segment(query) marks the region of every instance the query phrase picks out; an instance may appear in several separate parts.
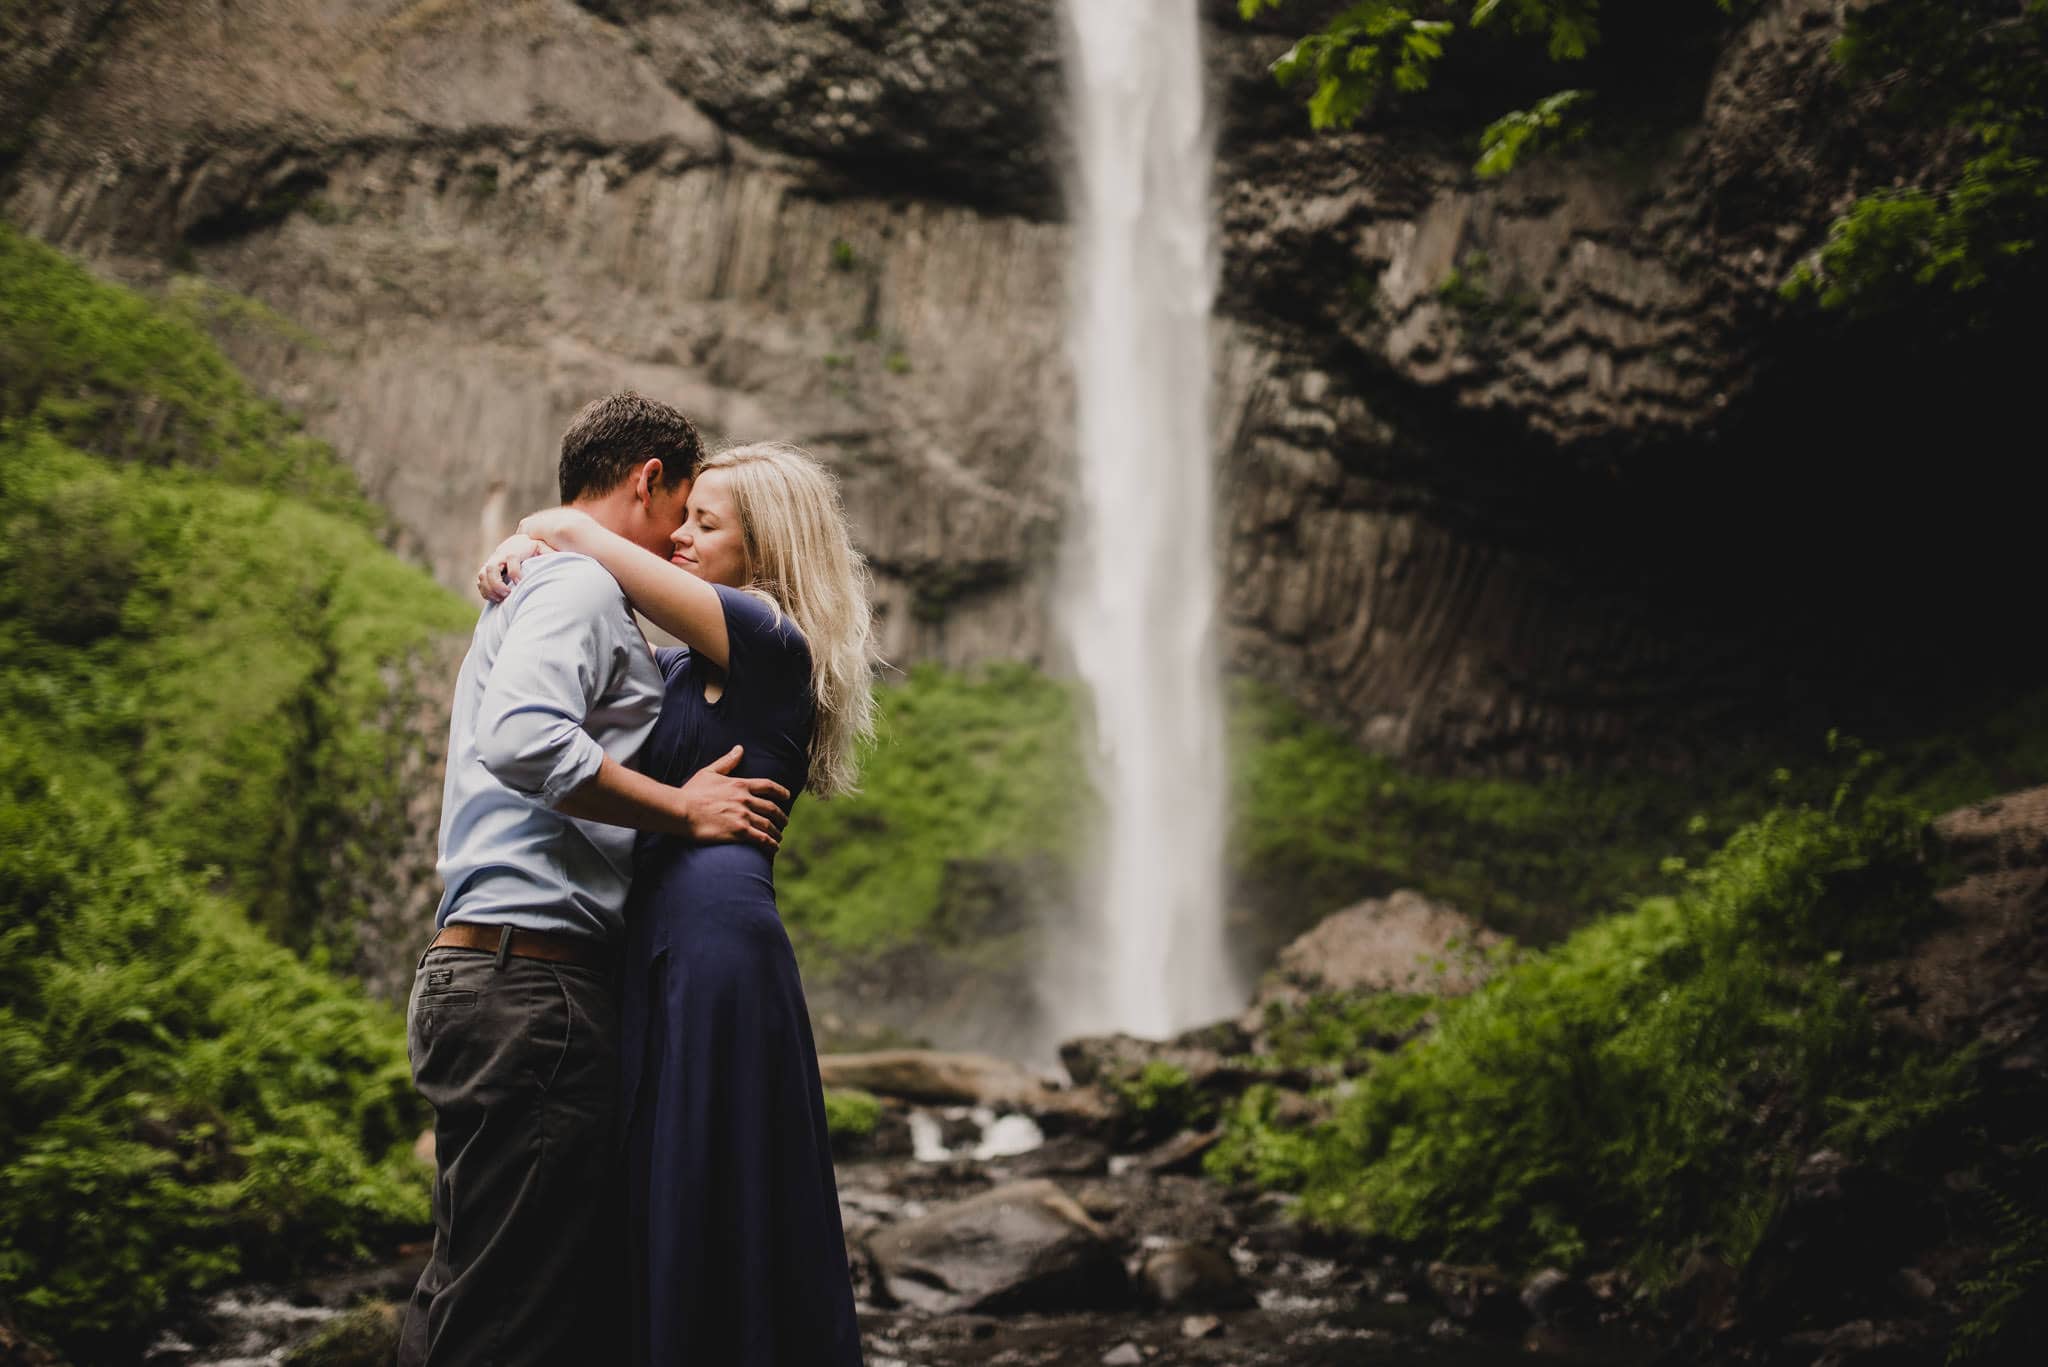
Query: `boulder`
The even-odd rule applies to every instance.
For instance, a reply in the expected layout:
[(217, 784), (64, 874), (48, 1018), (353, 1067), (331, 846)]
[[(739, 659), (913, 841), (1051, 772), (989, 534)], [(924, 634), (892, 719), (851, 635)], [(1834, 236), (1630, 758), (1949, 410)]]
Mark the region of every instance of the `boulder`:
[(1165, 1308), (1246, 1308), (1256, 1303), (1229, 1257), (1208, 1246), (1176, 1242), (1147, 1255), (1138, 1274), (1140, 1288), (1149, 1301)]
[(1590, 1323), (1595, 1313), (1595, 1296), (1587, 1285), (1560, 1269), (1552, 1267), (1540, 1270), (1525, 1283), (1520, 1292), (1520, 1301), (1524, 1308), (1540, 1326), (1572, 1327)]
[[(1253, 1038), (1227, 1022), (1163, 1042), (1122, 1034), (1082, 1037), (1068, 1040), (1060, 1046), (1060, 1059), (1077, 1086), (1101, 1096), (1116, 1111), (1112, 1126), (1119, 1146), (1135, 1146), (1162, 1140), (1176, 1130), (1208, 1120), (1219, 1104), (1259, 1082), (1311, 1083), (1306, 1076), (1281, 1075), (1245, 1067), (1216, 1046), (1227, 1045), (1236, 1056), (1250, 1052)], [(1148, 1069), (1170, 1070), (1178, 1076), (1165, 1092), (1158, 1091)], [(1135, 1101), (1149, 1091), (1156, 1104)]]
[(1019, 1178), (1067, 1176), (1099, 1176), (1107, 1173), (1110, 1151), (1107, 1143), (1078, 1134), (1068, 1134), (1053, 1139), (1025, 1154), (999, 1160), (1012, 1175)]
[(1779, 1354), (1787, 1360), (1803, 1360), (1815, 1367), (1908, 1367), (1942, 1360), (1916, 1341), (1921, 1337), (1911, 1326), (1863, 1319), (1846, 1323), (1829, 1330), (1805, 1331), (1785, 1336), (1778, 1345)]
[(1018, 1063), (987, 1055), (914, 1049), (896, 1049), (819, 1056), (820, 1077), (826, 1088), (850, 1088), (907, 1101), (940, 1106), (980, 1106), (1024, 1112), (1036, 1118), (1081, 1127), (1106, 1122), (1113, 1112), (1106, 1099), (1092, 1089), (1060, 1088)]
[(871, 1239), (869, 1246), (888, 1293), (902, 1304), (935, 1313), (998, 1313), (1103, 1308), (1122, 1304), (1128, 1297), (1128, 1280), (1116, 1249), (1102, 1228), (1070, 1197), (1050, 1180), (1031, 1180), (998, 1187), (898, 1224)]
[(308, 1341), (287, 1351), (282, 1358), (285, 1367), (379, 1367), (393, 1360), (399, 1344), (400, 1307), (392, 1303), (370, 1304), (330, 1320)]
[(1141, 1171), (1156, 1174), (1193, 1174), (1199, 1171), (1204, 1156), (1221, 1138), (1221, 1128), (1202, 1130), (1185, 1130), (1137, 1157), (1136, 1167)]
[(1456, 1319), (1496, 1326), (1512, 1324), (1520, 1318), (1515, 1290), (1500, 1270), (1490, 1266), (1471, 1266), (1434, 1262), (1427, 1267), (1426, 1278), (1430, 1291), (1441, 1305)]
[[(1220, 1248), (1230, 1247), (1242, 1231), (1221, 1187), (1203, 1178), (1173, 1175), (1144, 1175), (1135, 1171), (1106, 1185), (1121, 1190), (1125, 1198), (1121, 1208), (1103, 1219), (1113, 1236), (1129, 1246), (1151, 1252), (1181, 1244)], [(1075, 1193), (1091, 1213), (1096, 1206), (1087, 1192)]]
[(1385, 898), (1368, 900), (1331, 914), (1280, 951), (1276, 968), (1264, 979), (1249, 1022), (1254, 1029), (1268, 1001), (1290, 1004), (1324, 993), (1393, 992), (1459, 995), (1472, 991), (1489, 975), (1484, 953), (1500, 943), (1501, 937), (1449, 906), (1432, 901), (1411, 890), (1399, 890)]
[(62, 1360), (56, 1354), (25, 1335), (13, 1324), (4, 1306), (0, 1306), (0, 1363), (8, 1367), (61, 1367)]
[(1060, 1044), (1060, 1059), (1076, 1086), (1103, 1085), (1139, 1074), (1147, 1064), (1162, 1063), (1186, 1073), (1192, 1086), (1200, 1090), (1215, 1081), (1220, 1073), (1239, 1072), (1228, 1064), (1223, 1053), (1210, 1046), (1151, 1040), (1125, 1034), (1079, 1037)]

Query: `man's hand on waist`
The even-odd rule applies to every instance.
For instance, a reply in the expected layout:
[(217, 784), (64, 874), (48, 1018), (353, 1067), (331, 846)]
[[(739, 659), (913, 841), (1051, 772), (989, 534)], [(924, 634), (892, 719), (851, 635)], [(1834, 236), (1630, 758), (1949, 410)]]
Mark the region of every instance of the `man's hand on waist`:
[(785, 825), (790, 794), (784, 786), (767, 779), (734, 777), (731, 772), (742, 758), (742, 747), (736, 746), (719, 759), (692, 776), (681, 788), (679, 795), (691, 838), (698, 843), (750, 842), (772, 849), (779, 847), (780, 834)]

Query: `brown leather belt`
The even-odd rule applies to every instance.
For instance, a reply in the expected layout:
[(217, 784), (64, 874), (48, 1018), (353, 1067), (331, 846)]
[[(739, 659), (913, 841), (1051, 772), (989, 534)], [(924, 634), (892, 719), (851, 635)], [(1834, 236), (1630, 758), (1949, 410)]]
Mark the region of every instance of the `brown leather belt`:
[(501, 961), (508, 956), (560, 963), (603, 970), (610, 967), (611, 954), (604, 946), (594, 941), (577, 937), (508, 927), (463, 924), (457, 923), (441, 928), (429, 948), (456, 948), (482, 951), (498, 955)]

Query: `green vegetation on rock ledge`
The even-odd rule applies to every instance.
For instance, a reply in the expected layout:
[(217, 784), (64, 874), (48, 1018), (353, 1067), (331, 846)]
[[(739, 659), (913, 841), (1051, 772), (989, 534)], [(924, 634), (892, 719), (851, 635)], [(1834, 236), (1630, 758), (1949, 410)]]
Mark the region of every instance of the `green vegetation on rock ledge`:
[[(1522, 778), (1433, 775), (1364, 749), (1269, 691), (1241, 682), (1231, 698), (1232, 834), (1228, 855), (1243, 932), (1277, 944), (1342, 906), (1409, 886), (1528, 943), (1550, 943), (1584, 922), (1676, 885), (1677, 871), (1708, 856), (1737, 828), (1779, 802), (1824, 798), (1763, 750), (1734, 755), (1692, 774), (1614, 773)], [(1027, 920), (983, 870), (1004, 869), (1057, 905), (1071, 887), (1095, 810), (1082, 755), (1078, 697), (1070, 687), (1021, 666), (997, 666), (970, 677), (923, 665), (881, 692), (881, 742), (868, 761), (861, 795), (801, 805), (778, 866), (779, 896), (793, 935), (828, 962), (909, 945), (1000, 957)], [(1867, 778), (1884, 792), (1938, 811), (2038, 781), (2048, 770), (2048, 691), (1981, 714), (1941, 736), (1890, 739), (1890, 762)], [(1823, 758), (1816, 745), (1786, 748), (1786, 757)]]
[(1816, 260), (1797, 271), (1784, 290), (1791, 299), (1816, 294), (1823, 305), (1867, 315), (1889, 311), (1931, 294), (1955, 296), (1963, 323), (1982, 323), (1995, 309), (2014, 307), (2016, 294), (2037, 296), (2048, 276), (2048, 2), (2048, 0), (1887, 0), (1853, 14), (1836, 54), (1848, 78), (1885, 93), (1887, 112), (1915, 127), (1953, 129), (1966, 152), (1937, 161), (1938, 174), (1923, 182), (1866, 194), (1834, 226)]
[(956, 946), (974, 937), (979, 926), (946, 924), (947, 879), (965, 866), (986, 862), (1065, 865), (1073, 857), (1092, 806), (1080, 761), (1071, 689), (1022, 666), (997, 666), (971, 678), (920, 665), (899, 685), (880, 690), (879, 743), (864, 768), (862, 792), (849, 798), (802, 804), (778, 862), (778, 893), (785, 918), (812, 942), (834, 952), (885, 949), (917, 936)]
[[(438, 634), (468, 625), (472, 611), (384, 550), (377, 519), (332, 454), (251, 392), (193, 323), (130, 292), (100, 284), (63, 257), (0, 226), (0, 776), (0, 1072), (0, 1296), (27, 1330), (88, 1361), (132, 1350), (171, 1301), (250, 1270), (277, 1276), (307, 1262), (356, 1252), (426, 1220), (425, 1173), (408, 1151), (425, 1118), (409, 1084), (398, 1016), (320, 969), (321, 948), (346, 945), (350, 888), (379, 863), (398, 805), (393, 709), (405, 707), (411, 662)], [(310, 963), (278, 945), (259, 926), (315, 950)]]
[[(1585, 61), (1603, 41), (1600, 0), (1360, 0), (1339, 10), (1323, 27), (1301, 38), (1271, 68), (1282, 85), (1309, 85), (1308, 114), (1314, 128), (1348, 127), (1393, 101), (1428, 90), (1439, 66), (1462, 44), (1498, 35), (1539, 50), (1551, 65), (1564, 69)], [(1568, 115), (1593, 95), (1589, 90), (1568, 89), (1546, 96), (1527, 109), (1505, 112), (1481, 134), (1480, 175), (1506, 174), (1522, 153), (1548, 143), (1573, 140), (1584, 127)], [(1728, 14), (1747, 7), (1749, 0), (1690, 0), (1695, 10)], [(1239, 13), (1247, 20), (1283, 6), (1286, 0), (1238, 0)]]
[(1964, 1291), (1972, 1308), (1960, 1331), (1971, 1350), (2007, 1352), (2040, 1325), (2041, 1272), (2048, 1267), (2048, 1210), (2037, 1197), (2045, 1146), (2019, 1153), (1987, 1134), (2015, 1123), (1990, 1100), (1975, 1046), (1952, 1049), (1880, 1025), (1859, 972), (1904, 950), (1935, 923), (1934, 870), (1924, 809), (1871, 793), (1886, 786), (1877, 757), (1864, 750), (1822, 799), (1778, 805), (1741, 828), (1672, 890), (1587, 925), (1550, 950), (1522, 955), (1471, 996), (1428, 1005), (1436, 1027), (1387, 1053), (1366, 1047), (1376, 1021), (1351, 1029), (1324, 1005), (1330, 1035), (1356, 1077), (1284, 1106), (1279, 1087), (1256, 1085), (1225, 1106), (1222, 1137), (1205, 1161), (1211, 1176), (1300, 1192), (1299, 1214), (1314, 1225), (1384, 1239), (1419, 1256), (1521, 1269), (1630, 1266), (1652, 1290), (1668, 1285), (1690, 1252), (1707, 1247), (1741, 1271), (1780, 1219), (1799, 1160), (1822, 1150), (1930, 1185), (1956, 1167), (1985, 1172), (1992, 1224), (2003, 1240)]
[[(1930, 300), (1966, 325), (1978, 324), (2019, 290), (2037, 294), (2048, 275), (2043, 248), (2048, 242), (2048, 0), (1876, 0), (1849, 13), (1835, 55), (1841, 78), (1860, 91), (1880, 92), (1887, 117), (1922, 135), (1948, 129), (1959, 152), (1920, 157), (1912, 181), (1863, 194), (1832, 226), (1825, 246), (1785, 284), (1787, 298), (1816, 297), (1823, 306), (1871, 315)], [(1490, 42), (1522, 45), (1565, 80), (1603, 45), (1601, 0), (1360, 0), (1302, 38), (1272, 66), (1282, 83), (1307, 85), (1309, 121), (1318, 129), (1346, 126), (1427, 89), (1460, 48)], [(1476, 172), (1483, 177), (1505, 175), (1527, 154), (1582, 140), (1594, 90), (1567, 87), (1499, 115), (1479, 134)], [(1751, 11), (1751, 0), (1691, 0), (1657, 7), (1708, 18)], [(1280, 7), (1285, 0), (1238, 0), (1245, 19)], [(1638, 15), (1650, 6), (1609, 1), (1607, 11)], [(1620, 53), (1624, 64), (1656, 59)]]
[(1376, 1065), (1308, 1145), (1298, 1177), (1312, 1219), (1376, 1231), (1465, 1260), (1577, 1264), (1592, 1256), (1651, 1257), (1697, 1236), (1712, 1236), (1739, 1261), (1754, 1247), (1781, 1175), (1752, 1161), (1777, 1137), (1754, 1132), (1757, 1111), (1818, 1113), (1823, 1077), (1852, 1097), (1879, 1084), (1868, 1063), (1872, 1034), (1859, 998), (1843, 981), (1843, 964), (1902, 943), (1909, 920), (1929, 907), (1920, 812), (1878, 801), (1835, 810), (1780, 808), (1741, 830), (1677, 891), (1583, 928), (1553, 950), (1512, 967), (1471, 997), (1443, 1004), (1438, 1029)]

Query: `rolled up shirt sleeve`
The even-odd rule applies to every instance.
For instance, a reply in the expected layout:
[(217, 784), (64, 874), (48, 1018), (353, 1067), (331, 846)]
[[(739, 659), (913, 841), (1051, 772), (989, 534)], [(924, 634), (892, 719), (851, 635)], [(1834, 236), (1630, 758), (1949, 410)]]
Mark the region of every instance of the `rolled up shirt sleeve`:
[(482, 697), (476, 732), (477, 754), (484, 768), (504, 786), (550, 808), (600, 770), (606, 751), (584, 728), (585, 719), (608, 684), (616, 664), (614, 643), (606, 626), (606, 609), (616, 607), (617, 587), (602, 569), (586, 562), (582, 567), (565, 565), (528, 583), (516, 601), (507, 600), (513, 612)]

